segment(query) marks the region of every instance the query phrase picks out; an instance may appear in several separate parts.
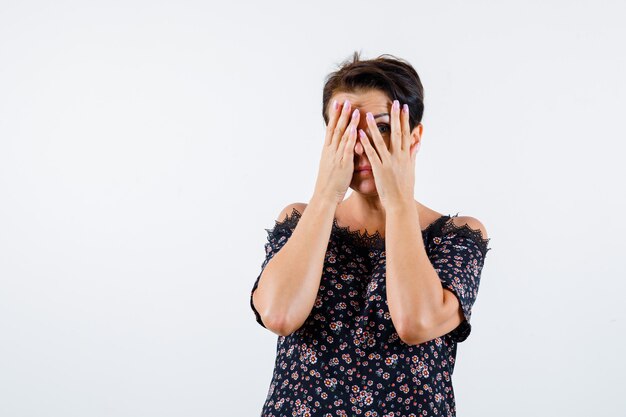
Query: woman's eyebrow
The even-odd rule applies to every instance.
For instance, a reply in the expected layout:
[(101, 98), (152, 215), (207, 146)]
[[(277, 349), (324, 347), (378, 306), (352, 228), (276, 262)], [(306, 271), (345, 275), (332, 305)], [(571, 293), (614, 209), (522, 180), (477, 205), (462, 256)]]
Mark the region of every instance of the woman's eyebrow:
[(389, 116), (389, 113), (381, 113), (376, 115), (372, 116), (375, 118), (376, 118), (384, 116)]

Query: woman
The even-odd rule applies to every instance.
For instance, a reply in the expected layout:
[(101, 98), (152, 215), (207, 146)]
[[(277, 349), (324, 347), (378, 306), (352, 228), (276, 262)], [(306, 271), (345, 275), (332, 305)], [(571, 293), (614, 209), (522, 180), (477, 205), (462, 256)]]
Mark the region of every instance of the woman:
[[(423, 89), (418, 75), (409, 63), (389, 55), (362, 61), (356, 52), (351, 60), (327, 77), (323, 95), (323, 114), (327, 127), (315, 190), (308, 204), (295, 203), (283, 208), (272, 230), (267, 229), (266, 258), (252, 290), (250, 304), (259, 324), (278, 335), (276, 366), (261, 416), (455, 416), (455, 401), (452, 380), (457, 344), (469, 337), (471, 316), (489, 239), (482, 223), (474, 217), (444, 215), (414, 200), (415, 158), (422, 139)], [(354, 191), (344, 200), (348, 187)]]

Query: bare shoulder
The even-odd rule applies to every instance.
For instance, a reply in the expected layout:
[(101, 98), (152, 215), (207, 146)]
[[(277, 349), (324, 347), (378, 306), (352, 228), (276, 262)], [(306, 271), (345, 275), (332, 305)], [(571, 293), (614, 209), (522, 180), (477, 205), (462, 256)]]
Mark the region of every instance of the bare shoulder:
[(303, 213), (305, 208), (306, 208), (307, 204), (305, 203), (295, 202), (297, 203), (292, 203), (288, 205), (284, 208), (282, 210), (278, 217), (277, 221), (280, 222), (284, 221), (288, 218), (286, 217), (291, 217), (294, 212), (294, 210), (301, 214)]
[(486, 228), (483, 223), (476, 218), (471, 216), (459, 216), (457, 217), (453, 217), (453, 222), (456, 226), (461, 227), (467, 224), (468, 227), (474, 230), (480, 230), (483, 239), (487, 239), (488, 237)]

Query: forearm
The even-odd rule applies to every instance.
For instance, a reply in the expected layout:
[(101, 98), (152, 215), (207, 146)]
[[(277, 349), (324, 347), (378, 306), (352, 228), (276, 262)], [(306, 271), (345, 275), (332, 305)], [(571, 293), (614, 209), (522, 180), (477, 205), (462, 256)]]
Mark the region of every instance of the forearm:
[(439, 278), (426, 253), (420, 227), (419, 216), (412, 199), (404, 203), (395, 204), (386, 210), (386, 283), (388, 306), (393, 323), (399, 335), (414, 335), (416, 331), (426, 328), (436, 320), (436, 312), (442, 309), (444, 302), (444, 292)]
[(313, 195), (291, 236), (282, 248), (268, 263), (263, 271), (255, 296), (255, 303), (258, 307), (264, 323), (277, 333), (287, 335), (301, 327), (313, 308), (319, 287), (337, 203), (328, 199)]

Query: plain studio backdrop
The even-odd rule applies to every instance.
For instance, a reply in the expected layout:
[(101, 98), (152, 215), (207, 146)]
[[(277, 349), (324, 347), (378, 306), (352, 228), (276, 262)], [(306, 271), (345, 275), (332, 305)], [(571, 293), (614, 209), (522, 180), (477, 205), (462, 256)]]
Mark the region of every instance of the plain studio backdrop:
[(0, 6), (0, 416), (44, 416), (257, 416), (266, 397), (274, 365), (277, 336), (257, 325), (249, 305), (250, 290), (261, 268), (267, 234), (281, 209), (291, 202), (309, 202), (315, 184), (324, 133), (321, 104), (324, 77), (357, 50), (370, 59), (386, 52), (408, 60), (417, 70), (425, 87), (424, 142), (417, 156), (415, 199), (442, 213), (474, 216), (485, 224), (491, 241), (472, 318), (473, 334), (459, 346), (453, 379), (459, 416), (568, 416), (613, 415), (624, 410), (624, 235), (624, 114), (626, 110), (625, 3), (616, 1), (432, 2), (252, 2), (148, 1), (36, 2), (2, 0)]

